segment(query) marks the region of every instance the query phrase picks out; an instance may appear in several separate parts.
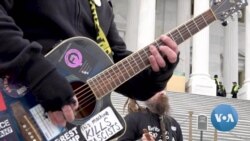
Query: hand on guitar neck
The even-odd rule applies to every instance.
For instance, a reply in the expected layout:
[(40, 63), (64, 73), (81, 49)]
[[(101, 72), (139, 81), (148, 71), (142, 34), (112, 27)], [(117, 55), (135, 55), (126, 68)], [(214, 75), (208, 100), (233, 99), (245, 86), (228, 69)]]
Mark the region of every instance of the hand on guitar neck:
[(155, 141), (154, 137), (149, 133), (147, 129), (143, 129), (143, 135), (141, 140), (144, 141)]

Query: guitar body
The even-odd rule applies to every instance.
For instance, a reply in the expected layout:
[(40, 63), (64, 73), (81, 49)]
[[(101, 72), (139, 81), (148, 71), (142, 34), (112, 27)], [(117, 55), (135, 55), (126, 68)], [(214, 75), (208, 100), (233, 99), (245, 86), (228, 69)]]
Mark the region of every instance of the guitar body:
[[(17, 94), (20, 90), (24, 89), (23, 86), (13, 85), (9, 81), (7, 89), (3, 84), (3, 97), (6, 109), (5, 111), (0, 112), (0, 116), (5, 115), (9, 117), (9, 121), (13, 123), (12, 129), (15, 130), (20, 141), (27, 140), (19, 130), (23, 131), (18, 120), (22, 117), (10, 118), (11, 117), (15, 117), (13, 108), (12, 103), (19, 103), (19, 107), (21, 105), (30, 117), (29, 119), (35, 121), (33, 126), (38, 128), (37, 132), (42, 140), (53, 140), (57, 141), (70, 140), (77, 140), (81, 141), (86, 140), (105, 140), (118, 137), (123, 133), (126, 128), (124, 120), (115, 109), (112, 105), (110, 95), (109, 93), (101, 98), (96, 98), (94, 94), (89, 87), (86, 81), (110, 66), (114, 64), (113, 63), (109, 56), (106, 55), (97, 44), (88, 38), (80, 37), (74, 37), (63, 41), (59, 44), (50, 52), (44, 57), (54, 64), (59, 71), (71, 84), (74, 90), (81, 88), (84, 89), (88, 88), (88, 91), (82, 94), (78, 91), (75, 95), (77, 96), (79, 103), (79, 108), (76, 114), (77, 119), (71, 123), (67, 123), (66, 128), (54, 127), (59, 135), (48, 136), (48, 134), (53, 134), (55, 131), (47, 132), (42, 131), (52, 127), (53, 125), (49, 124), (49, 126), (45, 128), (46, 124), (42, 125), (40, 123), (45, 121), (38, 121), (36, 115), (38, 114), (32, 114), (32, 108), (34, 113), (40, 109), (40, 118), (43, 118), (44, 113), (40, 108), (34, 109), (37, 105), (36, 101), (32, 94), (28, 93), (25, 91), (21, 94)], [(12, 92), (7, 92), (10, 87)], [(2, 83), (4, 84), (4, 78)]]

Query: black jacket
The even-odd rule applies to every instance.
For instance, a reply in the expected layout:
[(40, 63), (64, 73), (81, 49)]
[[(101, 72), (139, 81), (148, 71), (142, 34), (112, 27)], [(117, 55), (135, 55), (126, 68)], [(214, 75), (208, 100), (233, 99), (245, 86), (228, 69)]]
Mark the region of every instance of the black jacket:
[[(131, 113), (125, 116), (125, 119), (127, 126), (125, 133), (117, 140), (120, 141), (134, 141), (142, 138), (143, 133), (143, 129), (147, 129), (151, 135), (152, 134), (154, 136), (156, 141), (161, 141), (162, 139), (162, 134), (160, 126), (160, 122), (159, 115), (152, 113), (148, 110), (144, 111)], [(165, 133), (167, 141), (183, 141), (183, 138), (182, 131), (178, 122), (173, 118), (169, 116), (167, 116), (166, 118), (165, 116), (165, 121), (166, 133)], [(172, 140), (168, 140), (170, 136), (170, 132), (171, 134)]]
[[(46, 77), (50, 71), (54, 69), (54, 66), (44, 59), (43, 55), (53, 48), (54, 45), (60, 41), (75, 36), (84, 36), (94, 40), (96, 37), (96, 31), (93, 22), (88, 0), (1, 0), (0, 3), (0, 76), (7, 74), (12, 75), (15, 79), (25, 81), (23, 82), (31, 88), (39, 84), (39, 81)], [(129, 96), (140, 100), (144, 100), (149, 98), (156, 92), (166, 87), (166, 81), (170, 78), (177, 63), (175, 64), (169, 64), (168, 69), (155, 74), (151, 69), (148, 69), (118, 88), (117, 91)], [(114, 19), (112, 8), (107, 0), (101, 0), (102, 6), (97, 8), (97, 12), (101, 26), (108, 40), (114, 54), (113, 56), (114, 62), (118, 61), (129, 55), (131, 52), (127, 51), (125, 44), (118, 34)]]

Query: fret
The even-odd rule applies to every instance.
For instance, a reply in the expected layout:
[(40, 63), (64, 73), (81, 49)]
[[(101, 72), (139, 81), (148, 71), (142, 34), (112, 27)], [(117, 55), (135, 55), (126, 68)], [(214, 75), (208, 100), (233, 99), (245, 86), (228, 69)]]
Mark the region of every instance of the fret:
[(115, 71), (115, 72), (117, 75), (120, 82), (120, 84), (126, 80), (123, 76), (122, 74), (121, 76), (122, 73), (120, 69), (118, 68), (122, 67), (120, 65), (122, 64), (118, 63), (113, 66), (113, 67)]
[(191, 34), (190, 34), (188, 29), (187, 29), (185, 25), (183, 25), (179, 27), (179, 30), (181, 34), (184, 39), (185, 40), (189, 38), (189, 37), (193, 35)]
[(159, 48), (159, 47), (161, 44), (160, 45), (156, 39), (154, 42), (154, 44), (155, 46)]
[(95, 84), (94, 89), (98, 91), (101, 90), (100, 94), (98, 94), (98, 98), (101, 98), (102, 94), (106, 93), (105, 89), (104, 89), (103, 85), (101, 85), (100, 81), (98, 81), (96, 77), (98, 76), (98, 75), (94, 77), (93, 76), (92, 80)]
[(199, 31), (200, 29), (195, 21), (196, 20), (192, 20), (193, 22), (196, 26)]
[(199, 28), (200, 29), (202, 29), (207, 26), (203, 18), (201, 17), (203, 16), (199, 16), (194, 19), (194, 20), (197, 25)]
[(203, 14), (205, 19), (207, 20), (205, 21), (209, 24), (216, 20), (216, 19), (213, 14), (211, 10), (209, 10)]
[[(136, 58), (138, 59), (137, 62), (140, 69), (143, 68), (145, 67), (143, 66), (146, 66), (144, 59), (144, 58), (143, 54), (144, 50), (145, 49), (141, 50), (136, 53), (135, 53), (134, 57), (136, 57), (134, 58), (136, 61)], [(148, 55), (146, 55), (147, 57), (148, 59)]]
[[(121, 80), (120, 80), (118, 75), (117, 72), (114, 71), (113, 67), (108, 70), (110, 71), (108, 71), (111, 77), (116, 83), (117, 85), (115, 86), (118, 86), (122, 83)], [(113, 66), (115, 66), (114, 64)]]
[[(143, 50), (143, 58), (145, 54), (146, 58), (147, 60), (150, 54), (151, 54), (149, 50), (149, 47), (148, 50), (144, 49)], [(158, 47), (159, 47), (159, 46), (158, 45)]]
[(172, 40), (176, 42), (176, 41), (172, 35), (170, 34), (172, 33), (168, 33), (167, 36), (169, 36)]
[(198, 26), (195, 26), (193, 20), (191, 20), (185, 25), (189, 28), (187, 29), (190, 29), (190, 31), (192, 34), (193, 35), (199, 31), (200, 30), (196, 27)]
[(191, 37), (193, 35), (190, 31), (186, 24), (184, 24), (187, 30)]
[(172, 31), (170, 34), (175, 38), (175, 42), (178, 44), (179, 44), (184, 41), (181, 36), (179, 32), (176, 30)]
[(106, 73), (107, 73), (109, 78), (108, 78), (110, 82), (113, 87), (114, 88), (118, 86), (120, 85), (116, 83), (118, 81), (115, 81), (114, 77), (116, 77), (110, 74), (111, 69), (107, 69)]
[[(130, 69), (134, 72), (130, 74), (134, 74), (132, 75), (136, 74), (136, 72), (140, 71), (140, 69), (138, 63), (133, 56), (131, 56), (127, 58), (127, 60), (129, 64), (131, 67), (129, 67), (133, 69)], [(129, 62), (135, 63), (133, 65)]]
[(133, 66), (133, 64), (132, 66), (129, 60), (128, 59), (132, 57), (128, 57), (124, 59), (124, 61), (127, 65), (127, 69), (126, 69), (128, 73), (129, 75), (130, 73), (130, 77), (134, 75), (136, 71), (136, 70), (133, 69), (138, 66), (136, 65)]
[[(144, 68), (148, 66), (149, 66), (150, 62), (149, 62), (148, 58), (151, 54), (149, 50), (149, 49), (148, 45), (147, 47), (143, 49), (142, 48), (143, 52), (140, 57), (143, 58), (143, 62), (144, 66), (141, 68)], [(145, 56), (145, 57), (144, 58), (144, 56)]]
[(204, 17), (203, 13), (202, 15), (201, 15), (206, 24), (207, 26), (208, 24), (205, 18)]
[(106, 73), (101, 73), (98, 77), (102, 83), (103, 85), (103, 87), (104, 85), (106, 89), (104, 90), (107, 92), (112, 89), (113, 89), (113, 88), (109, 80), (110, 79), (106, 77)]
[[(124, 67), (123, 71), (123, 75), (127, 81), (128, 78), (130, 78), (130, 74), (127, 69), (128, 69), (129, 66), (124, 65), (125, 60), (124, 60), (121, 62), (123, 69)], [(124, 70), (125, 70), (125, 71), (124, 72)]]
[(183, 36), (179, 30), (179, 28), (177, 28), (177, 30), (183, 41), (185, 40), (183, 37)]
[[(101, 90), (102, 89), (105, 94), (108, 88), (106, 85), (107, 84), (103, 81), (103, 77), (101, 77), (102, 75), (102, 73), (100, 73), (94, 77), (94, 79), (100, 88), (101, 86)], [(100, 84), (98, 84), (98, 83), (99, 83)]]
[(87, 83), (91, 90), (97, 98), (100, 98), (100, 94), (102, 94), (98, 91), (101, 89), (96, 89), (96, 85), (94, 81), (93, 82), (94, 77), (92, 78), (87, 80)]

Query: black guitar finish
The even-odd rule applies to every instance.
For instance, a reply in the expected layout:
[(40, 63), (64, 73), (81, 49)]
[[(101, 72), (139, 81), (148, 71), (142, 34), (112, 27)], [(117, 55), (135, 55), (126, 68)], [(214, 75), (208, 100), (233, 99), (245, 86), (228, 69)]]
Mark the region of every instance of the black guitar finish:
[[(112, 105), (110, 97), (110, 93), (104, 94), (100, 97), (96, 97), (87, 83), (88, 79), (92, 78), (100, 72), (112, 65), (113, 63), (109, 56), (106, 55), (96, 43), (91, 40), (87, 38), (81, 37), (73, 37), (62, 42), (58, 45), (49, 53), (45, 57), (57, 67), (59, 71), (63, 74), (72, 85), (74, 90), (84, 85), (84, 91), (77, 95), (79, 102), (80, 107), (79, 108), (81, 114), (78, 114), (78, 118), (72, 123), (68, 123), (67, 128), (68, 126), (69, 130), (77, 126), (78, 133), (81, 133), (81, 125), (88, 121), (95, 115), (107, 107), (110, 107), (113, 111), (124, 128), (111, 138), (116, 138), (122, 134), (126, 128), (124, 120), (115, 109)], [(84, 137), (80, 134), (80, 141)], [(87, 100), (83, 97), (92, 97)], [(83, 102), (84, 99), (87, 102)], [(93, 132), (98, 132), (97, 130)]]

